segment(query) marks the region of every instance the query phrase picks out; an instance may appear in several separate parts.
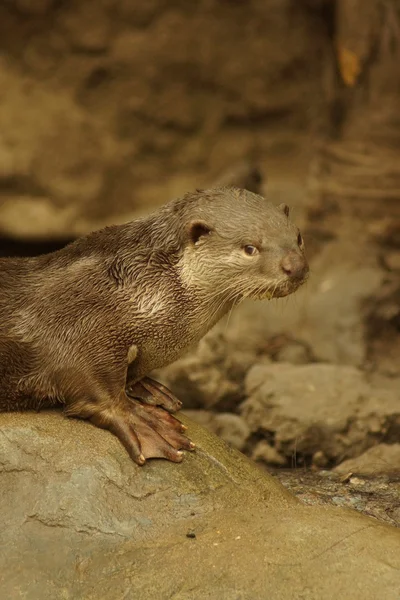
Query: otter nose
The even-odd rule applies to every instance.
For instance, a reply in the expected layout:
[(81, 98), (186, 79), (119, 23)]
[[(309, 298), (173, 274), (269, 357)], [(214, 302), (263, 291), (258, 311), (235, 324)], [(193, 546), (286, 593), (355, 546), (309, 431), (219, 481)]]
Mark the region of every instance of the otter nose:
[(301, 280), (308, 274), (309, 268), (307, 261), (303, 255), (293, 251), (289, 251), (282, 259), (280, 265), (283, 271), (289, 278)]

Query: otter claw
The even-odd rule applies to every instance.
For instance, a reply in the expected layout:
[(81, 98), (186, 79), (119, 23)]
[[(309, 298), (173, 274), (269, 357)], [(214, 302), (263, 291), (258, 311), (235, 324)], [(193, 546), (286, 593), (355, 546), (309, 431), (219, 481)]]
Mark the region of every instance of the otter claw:
[(126, 391), (127, 395), (131, 398), (138, 399), (149, 405), (160, 406), (169, 412), (175, 412), (182, 407), (182, 402), (177, 398), (162, 384), (148, 377), (144, 377), (144, 378), (132, 385), (128, 385)]

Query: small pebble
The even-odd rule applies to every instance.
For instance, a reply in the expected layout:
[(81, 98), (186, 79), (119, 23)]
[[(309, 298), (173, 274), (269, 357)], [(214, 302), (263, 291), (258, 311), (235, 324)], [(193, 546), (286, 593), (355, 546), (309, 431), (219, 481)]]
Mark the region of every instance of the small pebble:
[(348, 483), (351, 479), (353, 474), (351, 471), (340, 478), (340, 482), (343, 483)]
[(361, 479), (357, 477), (351, 477), (349, 481), (350, 484), (358, 486), (362, 486), (365, 485), (365, 480)]
[(316, 452), (315, 452), (313, 456), (313, 464), (318, 467), (326, 467), (328, 463), (328, 460), (324, 453), (320, 450)]

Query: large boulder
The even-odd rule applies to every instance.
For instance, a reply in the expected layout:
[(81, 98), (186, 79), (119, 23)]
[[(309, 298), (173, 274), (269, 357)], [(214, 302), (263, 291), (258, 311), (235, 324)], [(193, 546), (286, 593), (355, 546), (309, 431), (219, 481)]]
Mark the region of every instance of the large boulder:
[(304, 506), (287, 492), (275, 479), (265, 474), (246, 458), (203, 429), (183, 417), (198, 448), (179, 465), (153, 460), (141, 468), (132, 463), (119, 443), (112, 435), (85, 422), (64, 419), (57, 413), (5, 414), (0, 416), (1, 509), (0, 514), (0, 597), (9, 599), (133, 599), (150, 600), (214, 598), (241, 599), (326, 599), (342, 597), (397, 600), (400, 587), (400, 531), (346, 509)]

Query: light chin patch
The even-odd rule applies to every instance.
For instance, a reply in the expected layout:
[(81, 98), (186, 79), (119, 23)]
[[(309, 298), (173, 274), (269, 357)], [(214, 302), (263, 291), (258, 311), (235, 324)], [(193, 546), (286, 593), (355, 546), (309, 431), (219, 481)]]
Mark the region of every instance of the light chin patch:
[(304, 279), (303, 281), (299, 281), (295, 283), (287, 281), (282, 284), (275, 289), (274, 296), (276, 298), (280, 298), (285, 297), (295, 292), (304, 282)]
[(284, 297), (296, 290), (290, 284), (289, 286), (287, 281), (282, 282), (270, 285), (267, 290), (254, 294), (253, 298), (259, 300), (271, 300), (271, 299)]
[(262, 301), (263, 300), (272, 300), (275, 296), (270, 292), (265, 292), (261, 293), (252, 295), (249, 295), (249, 299), (252, 300)]
[(277, 297), (276, 293), (279, 288), (280, 290), (279, 286), (272, 285), (270, 286), (269, 286), (267, 290), (259, 291), (260, 292), (255, 291), (254, 293), (249, 295), (250, 300), (251, 299), (258, 300), (270, 300), (276, 297)]

